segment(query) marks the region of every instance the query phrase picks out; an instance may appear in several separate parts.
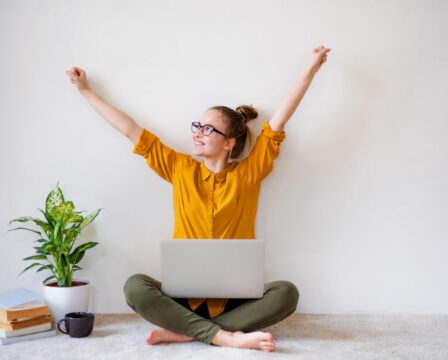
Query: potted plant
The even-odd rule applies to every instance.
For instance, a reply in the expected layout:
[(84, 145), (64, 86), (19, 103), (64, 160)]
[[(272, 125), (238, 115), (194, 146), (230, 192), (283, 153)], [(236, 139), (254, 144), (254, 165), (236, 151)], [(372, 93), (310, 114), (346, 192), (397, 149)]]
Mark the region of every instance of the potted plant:
[(48, 271), (52, 274), (43, 280), (44, 290), (44, 297), (49, 307), (55, 322), (63, 318), (66, 313), (78, 311), (88, 311), (90, 296), (89, 281), (74, 278), (74, 273), (82, 268), (78, 265), (88, 249), (92, 248), (98, 244), (97, 242), (88, 242), (75, 247), (75, 242), (83, 229), (95, 219), (102, 208), (92, 212), (85, 217), (81, 215), (82, 211), (74, 211), (75, 206), (72, 201), (66, 201), (58, 182), (55, 188), (48, 194), (45, 204), (45, 210), (38, 209), (43, 215), (45, 220), (28, 216), (21, 217), (11, 220), (9, 224), (13, 222), (26, 222), (31, 221), (40, 227), (42, 231), (35, 230), (23, 227), (18, 227), (7, 231), (21, 230), (27, 230), (39, 235), (39, 239), (35, 240), (39, 245), (34, 247), (36, 254), (22, 259), (26, 261), (33, 261), (19, 275), (34, 267), (38, 271)]

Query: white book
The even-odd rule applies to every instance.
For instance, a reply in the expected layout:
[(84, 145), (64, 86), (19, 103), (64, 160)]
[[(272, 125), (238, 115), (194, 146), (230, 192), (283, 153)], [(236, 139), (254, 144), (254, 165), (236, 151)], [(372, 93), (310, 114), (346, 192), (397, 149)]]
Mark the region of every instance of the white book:
[(47, 323), (32, 326), (20, 329), (11, 330), (1, 329), (0, 330), (0, 338), (8, 338), (30, 334), (44, 331), (49, 330), (53, 327), (52, 326), (51, 322)]
[(10, 338), (0, 338), (0, 345), (5, 345), (14, 343), (19, 342), (31, 340), (48, 337), (57, 335), (56, 329), (52, 329), (52, 330), (35, 333), (26, 335), (12, 337)]

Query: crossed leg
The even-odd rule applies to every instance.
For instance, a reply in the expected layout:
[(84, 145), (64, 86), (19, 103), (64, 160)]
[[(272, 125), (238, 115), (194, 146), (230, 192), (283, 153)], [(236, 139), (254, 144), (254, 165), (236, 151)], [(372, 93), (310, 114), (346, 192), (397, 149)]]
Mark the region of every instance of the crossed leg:
[(275, 341), (271, 333), (255, 330), (277, 323), (293, 313), (296, 309), (299, 295), (295, 285), (287, 281), (276, 281), (265, 284), (264, 296), (260, 299), (250, 299), (235, 308), (212, 319), (207, 319), (198, 315), (162, 293), (160, 282), (144, 274), (137, 274), (130, 277), (126, 282), (124, 289), (128, 305), (150, 322), (160, 326), (160, 329), (150, 331), (146, 340), (149, 345), (165, 342), (187, 342), (195, 340), (199, 340), (209, 344), (242, 348), (258, 349), (266, 351), (275, 351)]

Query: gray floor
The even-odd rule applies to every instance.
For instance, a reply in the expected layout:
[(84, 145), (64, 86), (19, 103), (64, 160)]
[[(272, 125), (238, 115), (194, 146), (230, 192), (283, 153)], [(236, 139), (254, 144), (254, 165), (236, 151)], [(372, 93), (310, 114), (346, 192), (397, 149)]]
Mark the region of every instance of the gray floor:
[(191, 343), (146, 345), (145, 340), (148, 331), (156, 327), (145, 321), (135, 314), (96, 314), (95, 328), (90, 337), (79, 339), (60, 334), (51, 338), (0, 346), (0, 360), (41, 359), (206, 359), (246, 359), (250, 358), (265, 359), (357, 359), (415, 359), (448, 360), (448, 315), (315, 315), (295, 314), (280, 323), (262, 330), (271, 332), (275, 336), (277, 349), (272, 353), (250, 350), (233, 349), (207, 345), (196, 341)]

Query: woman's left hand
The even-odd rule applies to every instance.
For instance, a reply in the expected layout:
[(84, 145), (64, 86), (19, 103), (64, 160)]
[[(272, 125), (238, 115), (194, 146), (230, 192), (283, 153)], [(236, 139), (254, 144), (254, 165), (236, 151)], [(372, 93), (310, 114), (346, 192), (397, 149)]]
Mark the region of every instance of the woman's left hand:
[(322, 45), (319, 46), (313, 49), (313, 56), (312, 61), (309, 68), (311, 72), (315, 73), (319, 70), (322, 64), (326, 62), (327, 58), (327, 53), (331, 50), (330, 48), (326, 48)]

